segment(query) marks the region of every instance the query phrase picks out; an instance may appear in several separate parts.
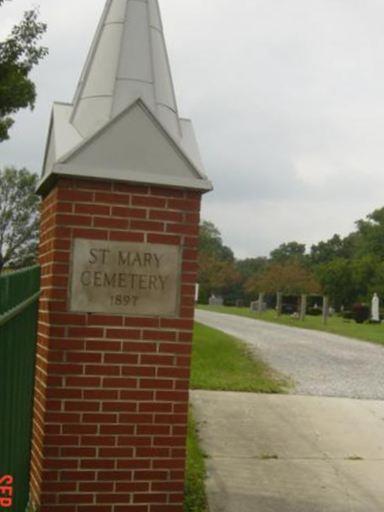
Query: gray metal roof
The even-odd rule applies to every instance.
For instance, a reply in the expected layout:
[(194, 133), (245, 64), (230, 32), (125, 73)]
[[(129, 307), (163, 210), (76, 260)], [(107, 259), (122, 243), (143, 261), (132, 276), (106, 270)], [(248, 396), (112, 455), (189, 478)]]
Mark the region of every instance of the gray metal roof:
[[(55, 174), (74, 175), (99, 178), (104, 177), (114, 179), (175, 186), (182, 184), (187, 188), (209, 190), (213, 187), (204, 174), (202, 163), (191, 122), (179, 117), (160, 14), (158, 0), (107, 0), (103, 13), (87, 58), (72, 104), (54, 104), (40, 189), (44, 190)], [(165, 138), (164, 146), (173, 147), (189, 165), (177, 171), (174, 159), (172, 171), (161, 176), (160, 169), (167, 169), (171, 158), (169, 152), (159, 150), (161, 144), (152, 131), (157, 130), (160, 136)], [(108, 137), (110, 161), (104, 160), (96, 172), (95, 163), (100, 153), (96, 144), (87, 144), (91, 140), (101, 140), (99, 135), (107, 130), (113, 131), (115, 137)], [(148, 160), (139, 148), (146, 154), (150, 144), (155, 144), (159, 152), (157, 156), (157, 170), (151, 178), (151, 170), (144, 167)], [(73, 161), (69, 164), (68, 155), (74, 152), (83, 154), (80, 166)], [(132, 124), (134, 116), (141, 128), (139, 141)], [(156, 151), (151, 151), (154, 166), (156, 159)], [(128, 155), (121, 146), (132, 148)], [(106, 137), (102, 137), (105, 152)], [(125, 117), (132, 118), (122, 122)]]

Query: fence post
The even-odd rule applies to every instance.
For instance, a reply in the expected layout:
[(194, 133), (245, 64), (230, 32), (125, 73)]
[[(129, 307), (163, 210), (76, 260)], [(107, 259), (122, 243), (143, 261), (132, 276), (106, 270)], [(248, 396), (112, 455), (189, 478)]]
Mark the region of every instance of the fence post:
[(281, 317), (282, 311), (283, 300), (283, 296), (282, 292), (277, 292), (277, 300), (276, 309), (278, 318), (280, 315)]
[(328, 320), (329, 312), (329, 298), (326, 296), (324, 296), (323, 299), (322, 316), (323, 324), (326, 325)]
[(262, 314), (263, 312), (264, 299), (265, 295), (263, 292), (260, 292), (258, 298), (258, 314)]

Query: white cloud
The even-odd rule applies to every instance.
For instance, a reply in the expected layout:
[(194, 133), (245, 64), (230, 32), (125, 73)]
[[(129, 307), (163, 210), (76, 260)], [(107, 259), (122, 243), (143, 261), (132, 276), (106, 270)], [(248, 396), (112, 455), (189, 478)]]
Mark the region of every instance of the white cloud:
[[(208, 174), (215, 183), (216, 192), (205, 197), (204, 216), (213, 220), (222, 231), (225, 239), (239, 256), (265, 254), (282, 242), (291, 240), (312, 243), (338, 232), (345, 234), (353, 228), (353, 222), (383, 204), (384, 176), (384, 34), (382, 27), (384, 4), (381, 0), (240, 0), (160, 0), (181, 114), (193, 117)], [(55, 100), (70, 101), (105, 0), (68, 0), (64, 2), (40, 0), (42, 17), (50, 26), (46, 41), (51, 55), (34, 73), (40, 97), (35, 111), (18, 114), (11, 141), (0, 145), (0, 165), (13, 163), (37, 170), (41, 163), (51, 102)], [(0, 34), (4, 34), (31, 4), (30, 0), (19, 0), (3, 5)]]

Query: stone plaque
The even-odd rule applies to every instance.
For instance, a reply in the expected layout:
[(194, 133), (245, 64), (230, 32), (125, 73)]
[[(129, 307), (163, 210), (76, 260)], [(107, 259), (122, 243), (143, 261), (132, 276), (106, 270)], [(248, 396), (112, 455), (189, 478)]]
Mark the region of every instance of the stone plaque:
[(87, 239), (75, 239), (73, 244), (71, 284), (70, 291), (70, 310), (76, 312), (89, 312), (133, 316), (177, 316), (179, 308), (181, 261), (181, 249), (175, 246), (165, 245), (85, 240)]

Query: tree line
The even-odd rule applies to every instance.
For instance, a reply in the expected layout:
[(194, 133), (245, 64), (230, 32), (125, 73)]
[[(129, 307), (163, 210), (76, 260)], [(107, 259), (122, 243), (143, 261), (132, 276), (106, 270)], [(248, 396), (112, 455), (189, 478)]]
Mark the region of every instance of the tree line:
[(302, 294), (327, 295), (333, 306), (338, 310), (342, 307), (349, 309), (356, 302), (370, 302), (373, 292), (384, 297), (384, 207), (371, 212), (365, 219), (356, 221), (356, 229), (346, 237), (336, 234), (328, 240), (320, 242), (308, 248), (304, 244), (294, 241), (282, 244), (271, 252), (269, 257), (254, 257), (241, 260), (236, 258), (232, 250), (223, 244), (221, 234), (214, 224), (208, 221), (203, 221), (200, 228), (199, 249), (200, 247), (199, 264), (200, 301), (206, 303), (211, 294), (223, 296), (227, 304), (233, 304), (238, 300), (248, 303), (256, 299), (260, 292), (272, 294), (282, 292), (286, 295), (296, 296)]

